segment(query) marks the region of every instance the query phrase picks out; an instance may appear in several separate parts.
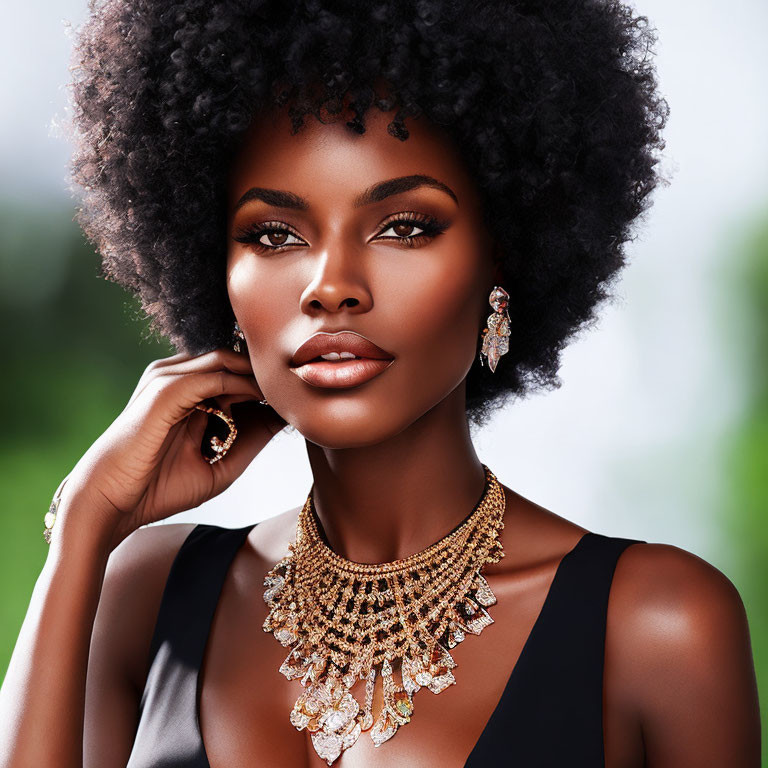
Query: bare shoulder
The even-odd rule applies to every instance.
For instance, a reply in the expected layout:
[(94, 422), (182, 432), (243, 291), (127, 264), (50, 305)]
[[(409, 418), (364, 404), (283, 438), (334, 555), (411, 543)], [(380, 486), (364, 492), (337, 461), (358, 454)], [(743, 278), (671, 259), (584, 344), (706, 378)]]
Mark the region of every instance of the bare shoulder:
[(168, 523), (139, 528), (123, 540), (110, 554), (105, 575), (105, 588), (130, 594), (139, 592), (143, 598), (150, 599), (158, 589), (162, 591), (173, 561), (181, 546), (197, 524), (193, 523)]
[(94, 639), (109, 647), (109, 658), (140, 688), (146, 675), (149, 649), (165, 585), (174, 559), (184, 541), (195, 527), (196, 523), (170, 523), (143, 527), (130, 534), (111, 552), (107, 565), (94, 628)]
[(142, 566), (153, 565), (157, 566), (170, 556), (172, 560), (181, 545), (195, 527), (197, 523), (162, 523), (142, 527), (132, 533), (111, 553), (107, 569), (134, 568), (137, 564)]
[(759, 749), (759, 718), (754, 667), (746, 612), (738, 589), (723, 572), (697, 555), (673, 545), (640, 542), (626, 548), (618, 560), (609, 596), (605, 668), (612, 702), (636, 715), (643, 731), (649, 765), (713, 765), (756, 766)]
[(710, 648), (718, 638), (723, 641), (743, 633), (747, 626), (746, 615), (741, 596), (732, 581), (720, 570), (696, 554), (670, 544), (639, 542), (627, 548), (618, 560), (611, 589), (609, 610), (616, 623), (623, 626), (627, 635), (634, 637), (645, 646), (663, 644), (666, 654), (676, 648), (693, 650), (699, 643)]
[[(758, 768), (760, 749), (760, 722), (755, 673), (746, 611), (737, 588), (723, 572), (697, 555), (676, 546), (638, 541), (622, 551), (616, 565), (609, 595), (605, 644), (605, 707), (613, 721), (627, 724), (640, 734), (648, 766)], [(493, 570), (500, 576), (551, 569), (589, 531), (505, 487), (507, 502), (503, 540), (506, 556)], [(622, 764), (611, 753), (606, 764)]]

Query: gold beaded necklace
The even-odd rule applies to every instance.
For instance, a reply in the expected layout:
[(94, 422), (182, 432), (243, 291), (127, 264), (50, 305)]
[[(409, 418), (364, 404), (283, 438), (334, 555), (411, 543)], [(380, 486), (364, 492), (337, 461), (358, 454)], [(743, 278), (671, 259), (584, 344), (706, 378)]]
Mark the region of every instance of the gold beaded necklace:
[[(368, 729), (376, 747), (392, 737), (401, 725), (408, 723), (413, 712), (413, 695), (423, 686), (437, 694), (456, 681), (451, 671), (456, 665), (449, 651), (470, 634), (478, 634), (493, 621), (486, 609), (497, 601), (481, 572), (488, 563), (497, 563), (504, 555), (499, 533), (504, 527), (505, 494), (501, 485), (485, 464), (486, 481), (483, 497), (467, 518), (448, 535), (421, 552), (389, 563), (365, 564), (340, 558), (322, 539), (311, 490), (298, 518), (296, 541), (288, 545), (290, 553), (271, 569), (264, 579), (264, 599), (270, 609), (262, 628), (291, 650), (279, 669), (289, 680), (300, 678), (303, 688), (289, 717), (298, 730), (308, 729), (317, 754), (330, 765)], [(383, 679), (383, 707), (374, 722), (372, 704), (377, 671)], [(349, 690), (360, 680), (366, 680), (365, 704), (361, 707)], [(400, 673), (402, 684), (395, 683), (395, 671)]]

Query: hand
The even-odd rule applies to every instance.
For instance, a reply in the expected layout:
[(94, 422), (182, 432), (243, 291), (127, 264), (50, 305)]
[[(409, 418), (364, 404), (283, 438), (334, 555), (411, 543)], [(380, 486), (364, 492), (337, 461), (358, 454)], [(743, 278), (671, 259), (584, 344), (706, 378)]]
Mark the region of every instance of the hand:
[[(54, 538), (64, 527), (76, 529), (91, 522), (82, 519), (95, 513), (98, 524), (114, 526), (113, 547), (138, 527), (199, 505), (222, 492), (239, 476), (262, 449), (287, 423), (270, 407), (258, 403), (264, 397), (254, 377), (249, 357), (226, 348), (221, 348), (196, 357), (182, 353), (154, 361), (146, 368), (125, 408), (83, 456), (71, 472), (63, 489), (60, 515), (53, 532)], [(213, 418), (226, 434), (226, 427), (220, 419), (195, 408), (202, 400), (215, 397), (216, 406), (234, 418), (238, 435), (224, 458), (211, 465), (202, 453), (201, 447), (208, 420)], [(78, 499), (78, 503), (66, 504), (66, 497)], [(234, 403), (239, 403), (236, 413), (231, 412)]]

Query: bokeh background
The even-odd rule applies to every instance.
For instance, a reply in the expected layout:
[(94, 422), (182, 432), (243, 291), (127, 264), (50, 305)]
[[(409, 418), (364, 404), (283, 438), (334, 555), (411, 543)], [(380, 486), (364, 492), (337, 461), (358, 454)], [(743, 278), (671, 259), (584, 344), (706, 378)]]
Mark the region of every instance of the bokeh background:
[[(676, 545), (700, 556), (724, 572), (739, 589), (748, 614), (763, 712), (764, 754), (768, 721), (768, 132), (768, 66), (764, 54), (764, 31), (768, 26), (768, 5), (762, 0), (639, 1), (631, 4), (659, 31), (655, 53), (661, 90), (671, 106), (662, 171), (672, 182), (655, 190), (654, 204), (626, 249), (630, 260), (613, 301), (603, 306), (601, 320), (565, 351), (560, 389), (511, 404), (474, 437), (481, 457), (508, 486), (545, 507), (596, 532)], [(98, 277), (99, 258), (73, 221), (75, 203), (67, 191), (69, 146), (58, 127), (66, 117), (72, 31), (87, 15), (87, 0), (39, 0), (7, 7), (0, 30), (0, 250), (1, 404), (7, 429), (0, 443), (0, 671), (4, 673), (47, 549), (42, 537), (42, 518), (61, 479), (121, 411), (147, 363), (173, 353), (169, 345), (150, 337), (134, 300), (119, 287)], [(199, 521), (234, 527), (262, 519), (304, 502), (312, 480), (301, 435), (282, 433), (231, 488), (206, 504), (164, 522)]]

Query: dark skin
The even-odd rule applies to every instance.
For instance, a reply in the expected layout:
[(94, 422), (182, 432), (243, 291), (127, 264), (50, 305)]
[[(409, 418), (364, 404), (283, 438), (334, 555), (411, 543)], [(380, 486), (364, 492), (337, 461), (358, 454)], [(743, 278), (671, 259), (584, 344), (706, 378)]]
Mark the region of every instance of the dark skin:
[[(374, 110), (369, 132), (359, 137), (339, 122), (325, 126), (313, 119), (297, 136), (290, 136), (285, 112), (258, 122), (235, 162), (231, 183), (232, 208), (253, 187), (288, 191), (308, 202), (303, 212), (252, 200), (240, 206), (231, 218), (227, 271), (230, 302), (246, 339), (254, 374), (269, 403), (304, 436), (314, 479), (316, 510), (333, 549), (345, 557), (362, 562), (386, 562), (427, 547), (465, 518), (483, 492), (484, 474), (470, 439), (465, 410), (465, 376), (476, 359), (477, 340), (491, 308), (487, 300), (495, 278), (491, 242), (480, 223), (480, 211), (471, 180), (447, 142), (415, 120), (412, 137), (402, 143), (384, 130), (392, 115)], [(363, 385), (341, 389), (319, 388), (293, 374), (288, 364), (293, 351), (315, 331), (356, 330), (396, 357), (387, 371)], [(437, 179), (455, 193), (424, 185), (356, 208), (356, 196), (379, 182), (419, 174)], [(259, 235), (261, 241), (288, 242), (273, 250), (234, 240), (237, 233), (271, 222), (290, 226), (296, 234)], [(448, 223), (446, 231), (433, 237), (418, 236), (427, 218)], [(423, 218), (398, 224), (390, 220), (398, 214), (415, 214)], [(417, 235), (410, 247), (397, 232)]]
[[(253, 186), (290, 192), (308, 202), (306, 210), (287, 209), (252, 199), (230, 217), (227, 272), (230, 301), (247, 341), (247, 355), (261, 390), (277, 412), (304, 435), (314, 479), (317, 512), (332, 549), (355, 562), (385, 562), (419, 551), (442, 537), (469, 513), (483, 489), (483, 471), (469, 436), (464, 406), (464, 378), (476, 359), (477, 340), (489, 310), (488, 292), (503, 281), (495, 267), (493, 243), (483, 228), (475, 189), (457, 151), (437, 129), (421, 119), (409, 121), (410, 139), (401, 143), (384, 130), (391, 115), (371, 111), (364, 136), (353, 135), (342, 124), (322, 125), (312, 120), (294, 137), (284, 115), (267, 115), (253, 126), (233, 167), (229, 197), (232, 207)], [(608, 607), (604, 685), (604, 734), (607, 768), (758, 767), (760, 741), (757, 695), (747, 622), (738, 592), (722, 573), (696, 556), (672, 545), (640, 543), (627, 548), (618, 561)], [(337, 761), (340, 766), (462, 766), (490, 718), (545, 599), (559, 562), (587, 531), (505, 487), (504, 559), (484, 571), (499, 602), (491, 609), (494, 624), (454, 648), (457, 684), (437, 695), (417, 694), (412, 722), (377, 750), (365, 734)], [(277, 671), (287, 651), (264, 630), (263, 578), (295, 537), (298, 507), (256, 525), (231, 565), (213, 622), (201, 673), (200, 722), (211, 768), (253, 765), (322, 766), (306, 731), (297, 732), (287, 718), (300, 689)], [(163, 587), (174, 555), (194, 525), (180, 524), (136, 530), (111, 556), (98, 610), (88, 674), (86, 765), (121, 765), (128, 759), (135, 727), (135, 709), (146, 678), (149, 644)], [(355, 329), (397, 356), (388, 371), (357, 388), (331, 390), (314, 388), (295, 376), (287, 363), (294, 349), (316, 330)], [(393, 238), (410, 234), (407, 225), (385, 231), (380, 225), (387, 217), (409, 211), (451, 222), (443, 234), (410, 247)], [(356, 208), (355, 197), (381, 180), (426, 174), (449, 186), (459, 201), (439, 189), (423, 186)], [(282, 250), (260, 252), (231, 238), (245, 227), (278, 221), (297, 233)], [(261, 242), (286, 243), (279, 234)], [(498, 673), (486, 673), (492, 657)]]

